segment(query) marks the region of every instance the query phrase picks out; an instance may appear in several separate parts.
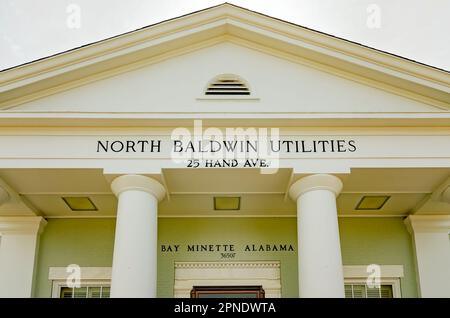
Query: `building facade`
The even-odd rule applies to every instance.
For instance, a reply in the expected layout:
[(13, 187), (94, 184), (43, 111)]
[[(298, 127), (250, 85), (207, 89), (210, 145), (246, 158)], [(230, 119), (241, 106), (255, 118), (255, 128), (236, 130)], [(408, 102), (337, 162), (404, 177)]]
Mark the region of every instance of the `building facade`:
[(0, 297), (410, 297), (450, 297), (450, 76), (448, 72), (228, 4), (223, 4), (0, 72)]

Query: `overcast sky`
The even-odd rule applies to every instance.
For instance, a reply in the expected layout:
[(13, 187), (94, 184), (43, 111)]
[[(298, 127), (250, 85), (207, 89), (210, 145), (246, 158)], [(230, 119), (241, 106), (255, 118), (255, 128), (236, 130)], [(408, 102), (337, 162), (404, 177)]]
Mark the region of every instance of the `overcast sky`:
[[(229, 2), (266, 14), (402, 56), (444, 69), (450, 70), (450, 0), (263, 0), (234, 0)], [(0, 0), (0, 69), (7, 68), (122, 33), (177, 16), (218, 4), (224, 1), (203, 0), (58, 0)]]

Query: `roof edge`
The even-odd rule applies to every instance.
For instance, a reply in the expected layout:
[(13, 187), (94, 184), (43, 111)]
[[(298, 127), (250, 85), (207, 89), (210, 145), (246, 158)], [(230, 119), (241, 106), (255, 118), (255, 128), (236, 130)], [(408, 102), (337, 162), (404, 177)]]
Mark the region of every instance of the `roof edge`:
[(29, 88), (22, 93), (30, 94), (30, 85), (51, 77), (70, 72), (80, 65), (96, 58), (115, 54), (121, 50), (125, 51), (134, 45), (138, 45), (154, 39), (162, 39), (170, 36), (183, 29), (193, 28), (222, 19), (229, 19), (253, 26), (279, 36), (282, 41), (295, 41), (314, 45), (318, 49), (328, 50), (324, 54), (331, 52), (345, 56), (354, 61), (359, 61), (361, 65), (365, 64), (377, 71), (399, 79), (407, 86), (408, 82), (429, 91), (429, 96), (421, 92), (424, 96), (432, 99), (440, 96), (436, 101), (440, 103), (446, 103), (446, 108), (450, 108), (450, 72), (410, 60), (321, 32), (228, 3), (218, 5), (174, 18), (103, 40), (12, 68), (0, 72), (0, 95), (5, 97), (0, 99), (0, 105), (16, 99), (6, 94), (10, 91)]
[(87, 43), (83, 45), (49, 55), (33, 60), (9, 67), (0, 70), (0, 73), (5, 72), (19, 68), (41, 61), (78, 50), (84, 48), (106, 41), (112, 40), (121, 37), (137, 32), (142, 31), (155, 26), (170, 22), (207, 11), (227, 6), (235, 8), (245, 12), (250, 12), (283, 23), (297, 27), (340, 40), (381, 53), (420, 65), (450, 74), (450, 70), (448, 70), (403, 56), (390, 52), (379, 49), (357, 42), (344, 38), (328, 33), (307, 27), (303, 25), (288, 21), (257, 11), (253, 10), (228, 2), (223, 2), (223, 3), (198, 10), (164, 20), (129, 31), (113, 36)]

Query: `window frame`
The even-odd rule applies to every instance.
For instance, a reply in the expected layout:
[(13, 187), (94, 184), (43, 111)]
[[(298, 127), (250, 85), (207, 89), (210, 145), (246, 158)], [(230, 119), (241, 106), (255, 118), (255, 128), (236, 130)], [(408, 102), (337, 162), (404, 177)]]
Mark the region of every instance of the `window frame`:
[[(111, 267), (80, 267), (82, 275), (82, 278), (80, 282), (80, 287), (110, 287), (111, 283)], [(71, 274), (66, 271), (66, 267), (49, 267), (49, 279), (52, 283), (52, 289), (51, 298), (60, 298), (62, 288), (68, 287), (67, 280)]]
[(265, 298), (265, 292), (262, 286), (194, 286), (190, 293), (191, 298), (202, 298), (198, 296), (201, 294), (218, 294), (239, 295), (244, 293), (249, 294), (255, 294), (257, 299)]
[[(110, 287), (111, 285), (111, 281), (109, 280), (82, 280), (80, 283), (80, 288), (89, 287), (89, 288), (94, 287)], [(66, 281), (64, 280), (54, 280), (52, 283), (52, 298), (60, 298), (61, 294), (62, 288), (66, 288), (70, 286), (68, 286)]]
[[(80, 267), (83, 277), (80, 283), (80, 287), (110, 287), (111, 283), (111, 267)], [(401, 279), (404, 275), (403, 265), (379, 265), (381, 270), (380, 285), (392, 285), (393, 298), (402, 298), (401, 289)], [(52, 283), (52, 298), (60, 298), (61, 288), (67, 287), (67, 279), (71, 274), (66, 272), (66, 267), (49, 267), (49, 279)], [(344, 284), (361, 284), (366, 285), (367, 277), (367, 265), (343, 265), (344, 277)], [(177, 268), (177, 264), (185, 267), (190, 264), (195, 268), (200, 267), (208, 268), (211, 265), (217, 265), (222, 267), (228, 264), (238, 265), (242, 263), (250, 266), (250, 268), (255, 266), (260, 267), (265, 264), (271, 268), (280, 268), (280, 261), (268, 261), (264, 262), (258, 261), (250, 262), (175, 262), (175, 268)], [(274, 291), (278, 294), (271, 297), (281, 297), (281, 286)], [(174, 286), (174, 298), (177, 291), (176, 283)], [(269, 288), (263, 284), (263, 287), (266, 293)], [(215, 286), (212, 281), (209, 285)]]
[(192, 290), (194, 286), (237, 286), (241, 285), (248, 286), (260, 286), (264, 289), (266, 298), (281, 298), (281, 262), (277, 260), (275, 261), (232, 261), (228, 262), (224, 261), (178, 261), (174, 262), (174, 275), (173, 298), (189, 298)]
[[(380, 281), (380, 285), (388, 285), (392, 287), (392, 292), (393, 298), (402, 298), (401, 294), (401, 290), (400, 279), (398, 278), (381, 278)], [(358, 278), (344, 278), (344, 285), (367, 285), (366, 279)]]
[[(392, 285), (393, 298), (402, 298), (401, 289), (401, 280), (404, 276), (404, 269), (403, 265), (379, 265), (381, 274), (380, 281), (380, 285)], [(343, 265), (344, 273), (344, 284), (352, 284), (367, 285), (367, 279), (368, 275), (367, 269), (368, 265)]]
[[(110, 288), (111, 284), (111, 282), (109, 281), (101, 280), (96, 280), (92, 281), (90, 280), (87, 280), (80, 282), (80, 288), (91, 288), (102, 287), (106, 287)], [(72, 288), (67, 285), (65, 281), (64, 282), (54, 281), (53, 284), (53, 292), (56, 296), (52, 298), (61, 298), (61, 292), (63, 288)], [(86, 297), (84, 298), (88, 298), (90, 297)]]

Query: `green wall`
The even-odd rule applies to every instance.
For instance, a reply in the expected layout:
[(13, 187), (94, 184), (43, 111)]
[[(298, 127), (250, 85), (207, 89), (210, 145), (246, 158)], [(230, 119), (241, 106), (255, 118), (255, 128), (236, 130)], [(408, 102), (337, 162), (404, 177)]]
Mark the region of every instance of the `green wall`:
[[(193, 219), (163, 219), (160, 228), (160, 244), (166, 244), (172, 242), (176, 244), (235, 244), (236, 254), (235, 260), (279, 260), (281, 264), (281, 274), (282, 296), (287, 297), (295, 295), (298, 288), (297, 284), (296, 251), (296, 221), (291, 218), (226, 218), (197, 218)], [(158, 268), (159, 297), (171, 297), (173, 293), (174, 270), (173, 261), (221, 261), (220, 253), (213, 252), (193, 253), (184, 252), (182, 253), (165, 253), (159, 257)], [(244, 252), (246, 244), (292, 244), (295, 252)]]
[[(159, 223), (158, 288), (158, 297), (173, 297), (174, 261), (218, 261), (231, 259), (221, 259), (221, 252), (187, 252), (187, 244), (234, 244), (236, 254), (234, 260), (277, 260), (281, 261), (282, 297), (297, 297), (297, 281), (296, 222), (295, 218), (160, 218)], [(115, 219), (50, 219), (41, 238), (36, 276), (35, 296), (40, 297), (51, 297), (51, 283), (48, 279), (48, 268), (54, 266), (65, 266), (76, 263), (82, 267), (92, 266), (107, 267), (112, 265), (112, 259)], [(411, 240), (400, 218), (340, 218), (341, 241), (344, 265), (358, 265), (375, 263), (379, 264), (404, 265), (405, 277), (401, 282), (402, 297), (417, 297)], [(296, 251), (260, 252), (244, 251), (246, 244), (291, 244)], [(161, 252), (161, 245), (180, 245), (180, 252)]]
[(72, 264), (77, 264), (83, 267), (110, 267), (112, 263), (112, 258), (114, 239), (115, 219), (47, 219), (48, 223), (43, 232), (40, 239), (40, 243), (34, 293), (36, 297), (51, 297), (51, 283), (48, 279), (49, 267), (63, 267)]
[(361, 265), (368, 264), (391, 265), (404, 265), (404, 278), (400, 280), (401, 285), (402, 297), (418, 297), (412, 242), (410, 234), (407, 231), (402, 218), (340, 218), (339, 222), (341, 241), (342, 256), (344, 265)]

